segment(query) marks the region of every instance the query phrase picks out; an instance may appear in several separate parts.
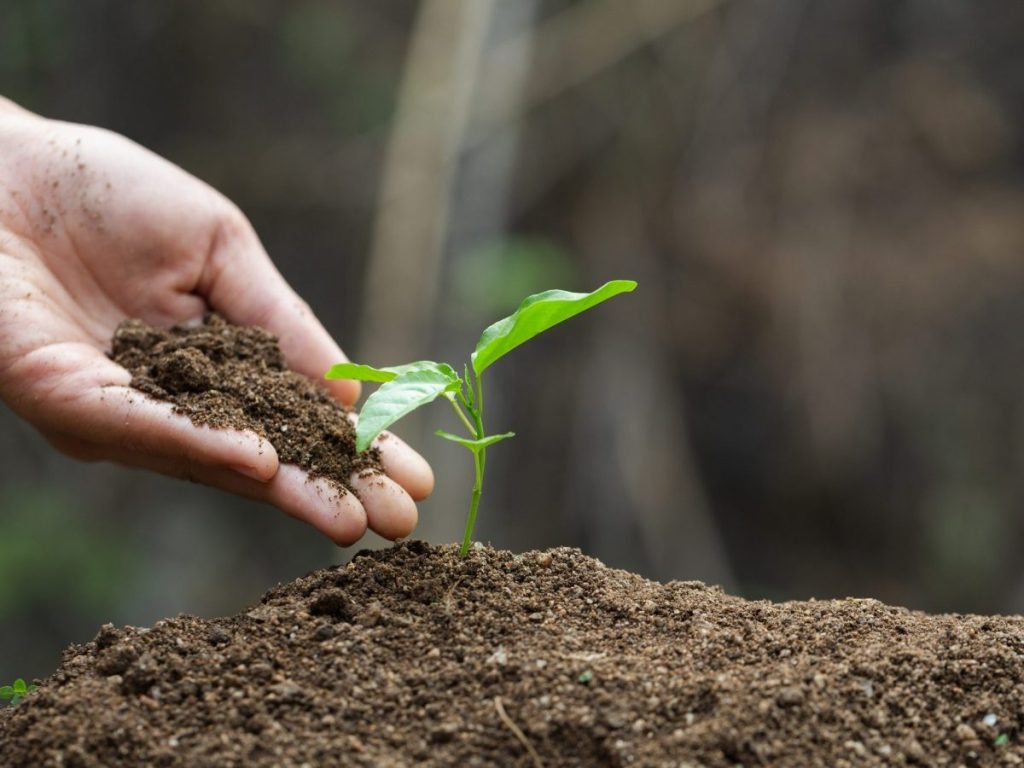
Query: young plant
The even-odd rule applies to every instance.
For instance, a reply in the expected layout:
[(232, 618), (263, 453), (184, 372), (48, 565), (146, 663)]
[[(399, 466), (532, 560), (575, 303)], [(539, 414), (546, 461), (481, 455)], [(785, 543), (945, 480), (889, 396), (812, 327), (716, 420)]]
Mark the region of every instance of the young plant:
[(0, 700), (5, 700), (10, 702), (11, 706), (16, 706), (24, 696), (36, 689), (36, 685), (27, 685), (24, 679), (18, 678), (11, 686), (0, 686)]
[(487, 447), (515, 435), (511, 432), (487, 435), (484, 428), (483, 372), (497, 360), (540, 333), (621, 293), (630, 292), (636, 288), (636, 281), (614, 280), (587, 294), (550, 290), (527, 297), (513, 314), (489, 326), (482, 334), (471, 357), (472, 379), (468, 367), (463, 366), (463, 377), (447, 363), (424, 361), (383, 368), (351, 363), (336, 364), (326, 374), (326, 379), (350, 379), (382, 383), (381, 387), (368, 398), (359, 415), (356, 447), (359, 452), (365, 451), (379, 434), (404, 416), (442, 395), (450, 404), (470, 436), (464, 437), (440, 430), (434, 434), (468, 448), (473, 457), (475, 478), (464, 536), (460, 554), (465, 557), (469, 549), (483, 487)]

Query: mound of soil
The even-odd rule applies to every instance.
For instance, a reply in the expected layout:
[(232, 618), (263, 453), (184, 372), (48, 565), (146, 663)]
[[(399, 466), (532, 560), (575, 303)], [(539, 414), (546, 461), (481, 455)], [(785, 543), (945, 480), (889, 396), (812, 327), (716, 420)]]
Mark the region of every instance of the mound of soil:
[(286, 368), (276, 337), (259, 328), (234, 326), (213, 313), (197, 326), (176, 326), (168, 330), (151, 327), (138, 320), (127, 320), (119, 326), (112, 341), (111, 358), (133, 374), (131, 386), (154, 398), (172, 403), (176, 411), (189, 417), (194, 423), (213, 427), (250, 430), (267, 439), (277, 451), (281, 462), (301, 466), (312, 477), (323, 477), (350, 492), (349, 480), (354, 472), (380, 471), (379, 455), (375, 448), (358, 455), (355, 450), (355, 433), (343, 407), (312, 381)]
[(322, 570), (270, 591), (257, 606), (232, 618), (207, 621), (185, 615), (146, 629), (104, 627), (92, 642), (68, 650), (58, 671), (0, 722), (0, 753), (10, 765), (85, 766), (450, 766), (703, 766), (1018, 765), (1024, 756), (1018, 737), (1024, 718), (1024, 619), (925, 615), (867, 600), (774, 603), (745, 601), (695, 582), (653, 583), (565, 548), (522, 555), (480, 548), (461, 560), (453, 547), (436, 548), (416, 542), (358, 556), (346, 566)]

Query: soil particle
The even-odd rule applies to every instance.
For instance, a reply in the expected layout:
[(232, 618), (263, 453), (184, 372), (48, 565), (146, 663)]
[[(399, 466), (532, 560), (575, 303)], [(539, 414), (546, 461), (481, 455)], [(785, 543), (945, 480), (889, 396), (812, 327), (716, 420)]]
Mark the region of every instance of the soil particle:
[(268, 440), (276, 449), (281, 462), (300, 466), (312, 477), (325, 477), (338, 487), (351, 492), (350, 479), (353, 474), (375, 474), (381, 471), (377, 449), (356, 455), (354, 430), (346, 415), (346, 409), (330, 397), (324, 389), (303, 376), (288, 370), (275, 337), (260, 328), (235, 326), (216, 315), (208, 315), (200, 326), (176, 326), (168, 330), (155, 328), (135, 319), (121, 323), (113, 338), (111, 358), (132, 373), (131, 386), (156, 399), (173, 403), (176, 411), (189, 417), (196, 424), (219, 428), (249, 430)]
[(321, 570), (270, 591), (258, 605), (232, 618), (207, 621), (188, 616), (162, 621), (149, 630), (103, 627), (93, 642), (67, 649), (60, 668), (16, 708), (0, 713), (0, 752), (11, 765), (76, 766), (448, 766), (731, 766), (1020, 765), (1024, 756), (1024, 618), (925, 615), (867, 600), (774, 603), (745, 601), (692, 581), (658, 585), (565, 548), (520, 556), (484, 548), (460, 560), (454, 547), (434, 548), (414, 541), (378, 553), (362, 553), (346, 566)]

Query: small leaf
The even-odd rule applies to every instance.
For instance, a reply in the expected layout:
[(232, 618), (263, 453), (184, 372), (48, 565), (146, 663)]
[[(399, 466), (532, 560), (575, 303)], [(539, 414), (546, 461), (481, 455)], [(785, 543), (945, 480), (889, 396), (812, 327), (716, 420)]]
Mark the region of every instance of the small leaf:
[(483, 333), (471, 358), (474, 370), (478, 375), (493, 363), (512, 350), (542, 332), (618, 294), (633, 291), (637, 284), (630, 280), (613, 280), (588, 294), (574, 293), (558, 290), (547, 291), (527, 297), (513, 314), (489, 326)]
[(8, 700), (12, 698), (15, 694), (15, 690), (10, 686), (0, 686), (0, 699)]
[(591, 670), (586, 670), (580, 674), (577, 679), (579, 683), (584, 684), (590, 683), (593, 679), (594, 675)]
[(474, 439), (466, 438), (441, 430), (436, 430), (435, 435), (444, 439), (460, 444), (474, 452), (487, 447), (508, 438), (514, 437), (515, 433), (511, 432), (495, 435), (485, 437), (481, 439)]
[(27, 692), (27, 686), (25, 680), (19, 678), (14, 681), (13, 685), (13, 689), (16, 694), (23, 694)]
[(451, 367), (431, 361), (420, 361), (403, 365), (378, 368), (366, 365), (353, 363), (342, 363), (334, 365), (325, 375), (325, 379), (332, 380), (354, 380), (374, 382), (389, 382), (404, 373), (420, 370), (435, 370)]
[(994, 745), (996, 747), (1002, 747), (1007, 745), (1010, 740), (1008, 734), (1004, 733), (1000, 733), (995, 740)]
[(431, 402), (443, 393), (458, 391), (461, 380), (452, 368), (446, 364), (430, 363), (430, 365), (409, 370), (384, 384), (368, 398), (360, 413), (357, 428), (357, 451), (361, 452), (367, 449), (374, 439), (392, 424), (416, 409)]

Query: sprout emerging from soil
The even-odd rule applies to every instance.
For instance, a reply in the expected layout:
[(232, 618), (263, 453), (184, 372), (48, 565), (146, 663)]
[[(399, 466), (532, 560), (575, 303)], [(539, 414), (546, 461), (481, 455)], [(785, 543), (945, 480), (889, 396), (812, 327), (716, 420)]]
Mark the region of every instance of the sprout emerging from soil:
[(15, 706), (28, 694), (36, 689), (36, 685), (27, 685), (24, 679), (18, 678), (12, 685), (6, 686), (0, 686), (0, 700), (5, 700), (10, 702), (11, 706)]
[(472, 379), (467, 365), (461, 377), (451, 365), (430, 361), (422, 361), (380, 369), (353, 363), (343, 363), (333, 366), (326, 374), (326, 379), (348, 379), (382, 383), (381, 387), (368, 398), (360, 413), (357, 428), (357, 452), (365, 451), (379, 434), (404, 416), (442, 396), (450, 403), (470, 436), (464, 437), (438, 429), (438, 436), (466, 447), (473, 455), (475, 479), (460, 555), (468, 554), (483, 486), (487, 447), (515, 435), (509, 432), (487, 436), (483, 422), (484, 401), (482, 379), (483, 372), (500, 358), (540, 333), (619, 294), (633, 291), (637, 284), (630, 280), (614, 280), (587, 294), (550, 290), (527, 297), (513, 314), (489, 326), (482, 334), (471, 357)]

